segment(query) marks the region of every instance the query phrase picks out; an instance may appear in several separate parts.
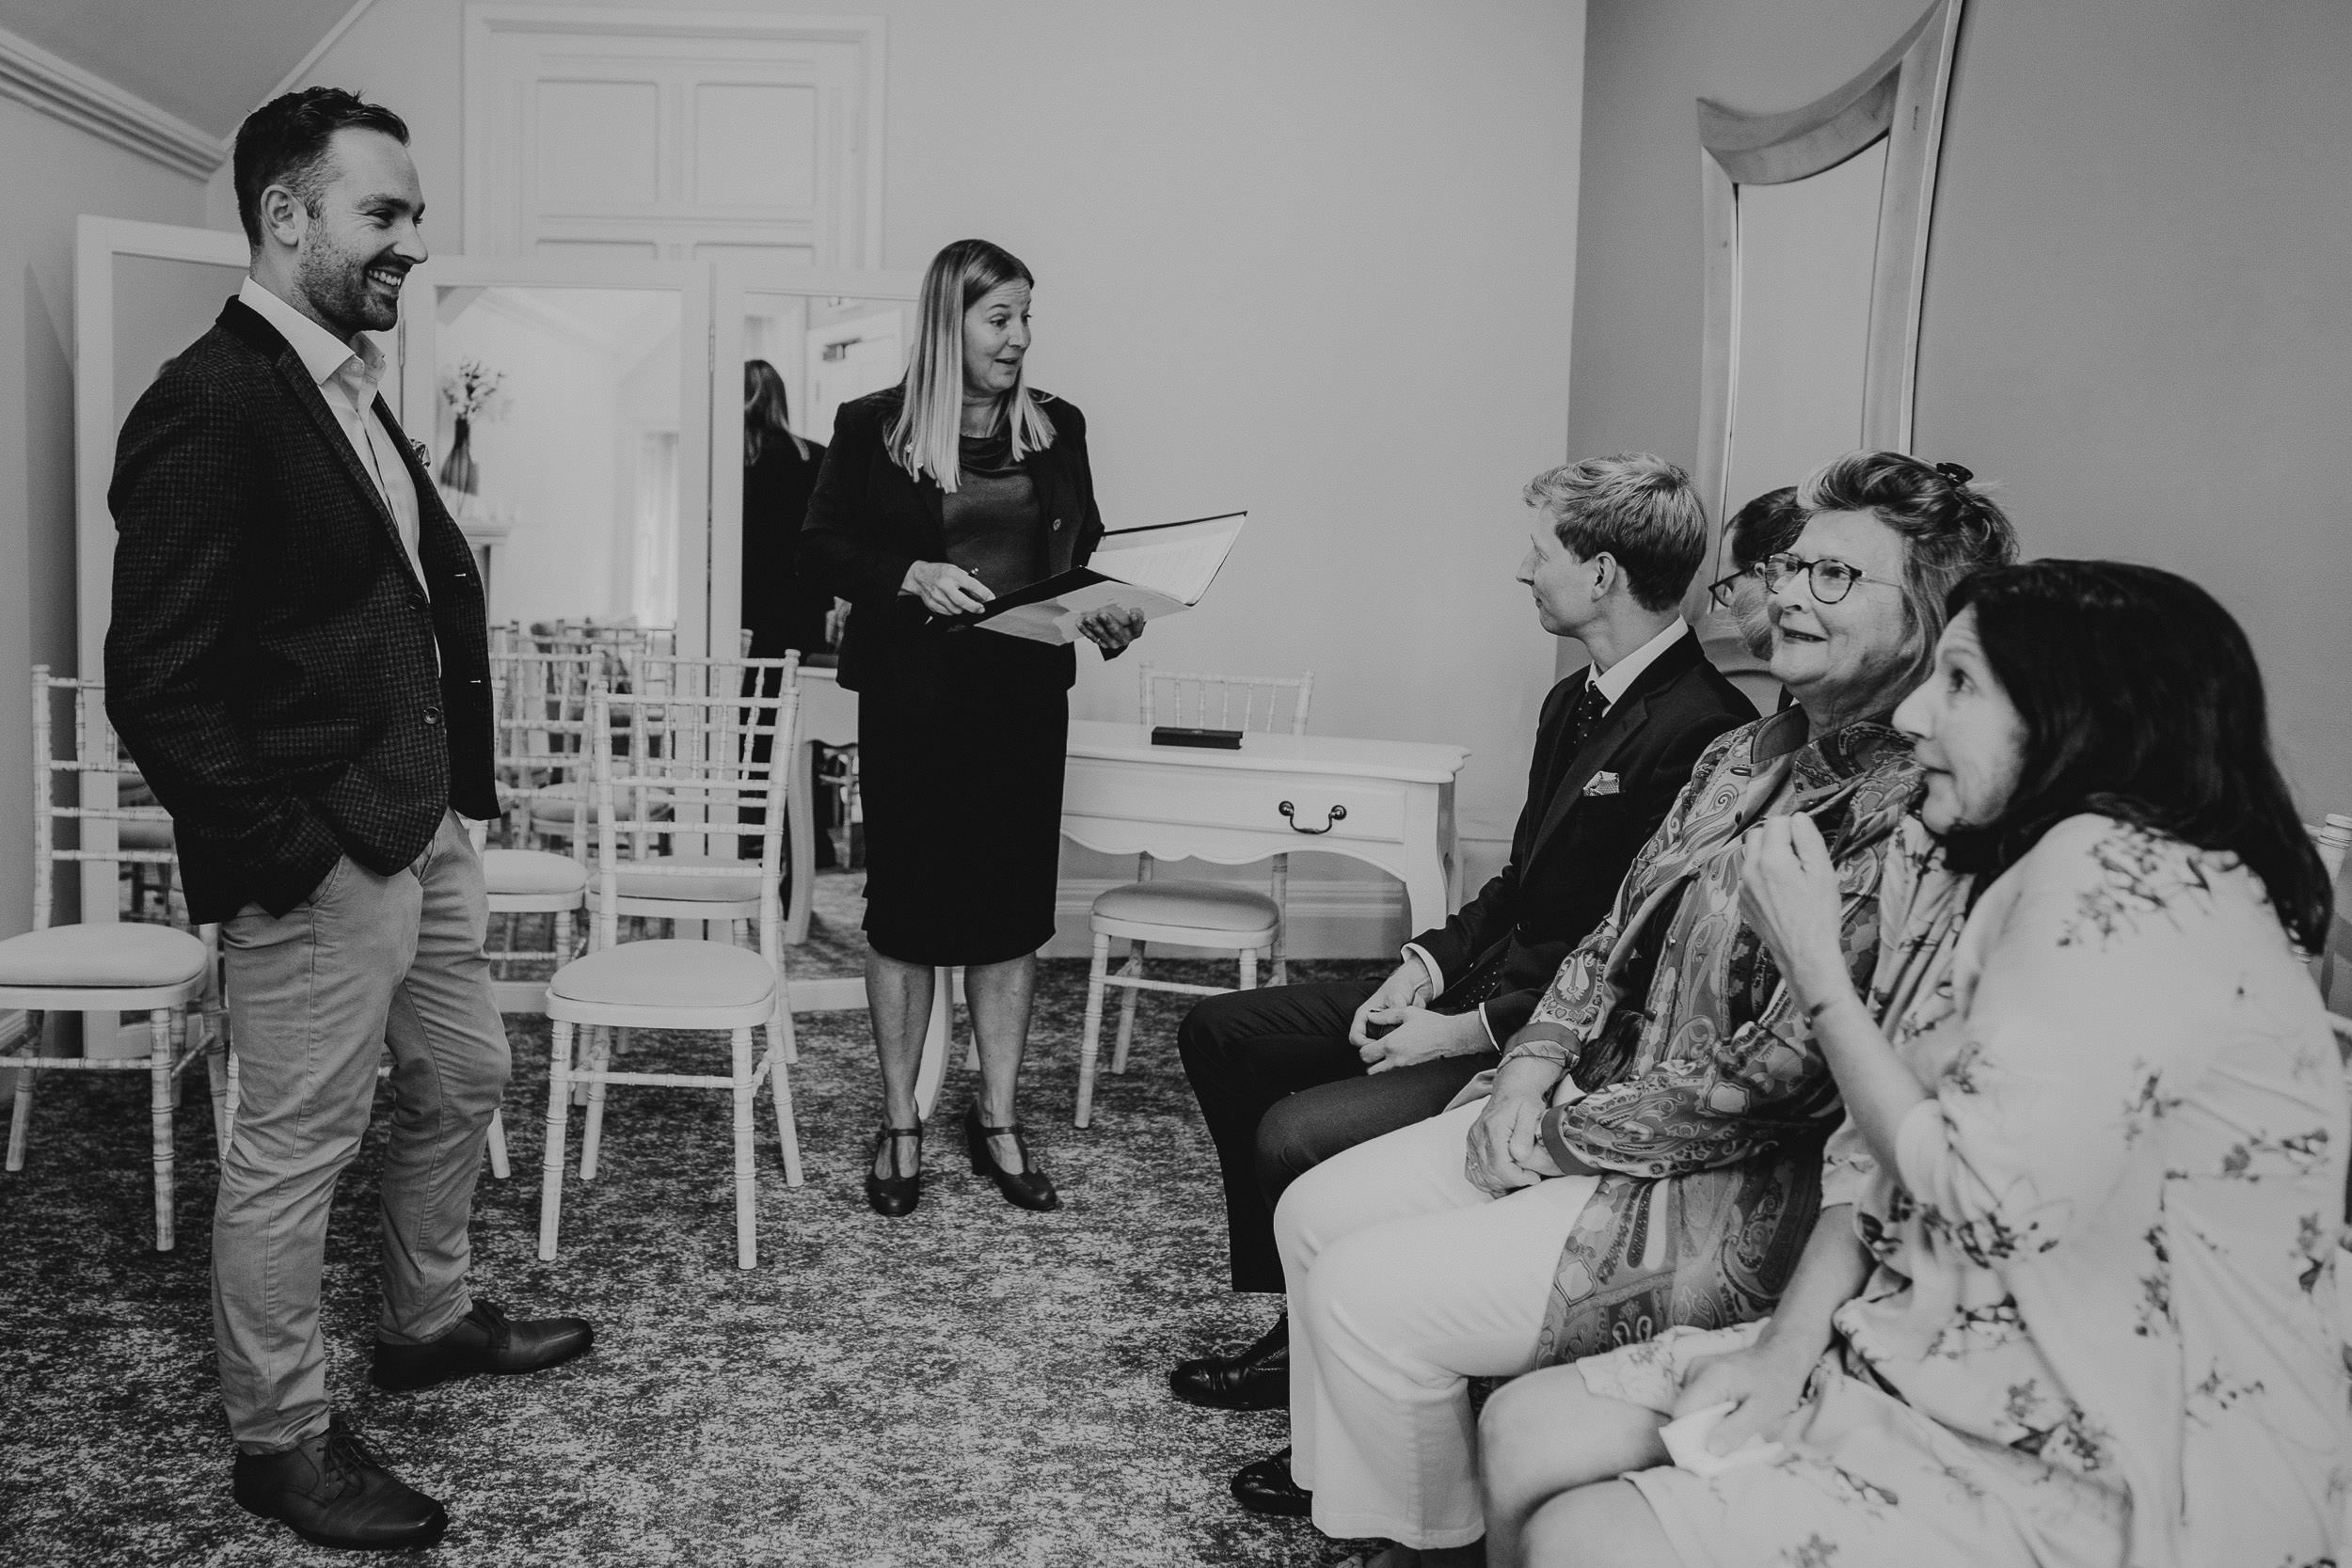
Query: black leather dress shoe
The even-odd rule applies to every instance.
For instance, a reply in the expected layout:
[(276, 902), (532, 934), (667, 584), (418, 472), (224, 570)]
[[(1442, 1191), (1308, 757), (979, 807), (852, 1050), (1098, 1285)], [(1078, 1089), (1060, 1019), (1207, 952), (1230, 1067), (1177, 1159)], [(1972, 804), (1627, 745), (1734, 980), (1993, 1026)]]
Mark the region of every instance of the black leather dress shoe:
[(1254, 1343), (1234, 1355), (1200, 1357), (1180, 1362), (1169, 1375), (1170, 1389), (1180, 1400), (1213, 1408), (1249, 1411), (1281, 1408), (1288, 1403), (1289, 1373), (1288, 1323), (1286, 1314)]
[(1311, 1513), (1311, 1494), (1296, 1486), (1290, 1469), (1291, 1449), (1286, 1447), (1270, 1457), (1248, 1465), (1235, 1473), (1231, 1483), (1233, 1497), (1247, 1511), (1261, 1514), (1307, 1518)]
[[(1022, 1135), (1020, 1124), (1001, 1127), (984, 1125), (977, 1105), (968, 1107), (963, 1125), (974, 1174), (991, 1178), (1008, 1202), (1033, 1212), (1048, 1212), (1059, 1209), (1059, 1198), (1049, 1178), (1039, 1168)], [(996, 1162), (988, 1140), (997, 1136), (1010, 1136), (1021, 1155), (1023, 1169), (1009, 1172)]]
[(456, 1378), (478, 1375), (513, 1375), (537, 1371), (580, 1355), (593, 1344), (593, 1328), (585, 1320), (564, 1317), (516, 1322), (494, 1303), (477, 1297), (469, 1313), (437, 1339), (418, 1346), (377, 1342), (371, 1380), (380, 1388), (413, 1391)]
[(338, 1414), (326, 1432), (283, 1453), (237, 1456), (232, 1472), (232, 1498), (248, 1512), (283, 1522), (303, 1538), (320, 1545), (345, 1549), (392, 1551), (429, 1547), (440, 1540), (449, 1523), (443, 1505), (401, 1482)]

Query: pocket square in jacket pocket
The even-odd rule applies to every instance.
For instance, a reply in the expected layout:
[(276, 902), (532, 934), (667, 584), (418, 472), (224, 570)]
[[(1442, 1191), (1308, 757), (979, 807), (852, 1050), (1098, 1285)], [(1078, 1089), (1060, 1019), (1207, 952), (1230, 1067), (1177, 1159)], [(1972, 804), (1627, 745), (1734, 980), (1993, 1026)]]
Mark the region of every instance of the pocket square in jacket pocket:
[(1581, 794), (1585, 796), (1611, 796), (1619, 794), (1621, 790), (1619, 776), (1613, 772), (1602, 771), (1595, 773), (1582, 788)]

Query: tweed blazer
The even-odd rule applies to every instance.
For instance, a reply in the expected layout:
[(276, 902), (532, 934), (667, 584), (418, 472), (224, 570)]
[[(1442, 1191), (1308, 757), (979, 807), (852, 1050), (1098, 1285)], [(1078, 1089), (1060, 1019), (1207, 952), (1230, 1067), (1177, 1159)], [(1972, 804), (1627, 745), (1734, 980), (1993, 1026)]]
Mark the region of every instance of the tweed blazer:
[[(917, 480), (889, 455), (885, 437), (902, 404), (901, 389), (893, 387), (841, 405), (803, 526), (801, 566), (820, 587), (852, 603), (840, 654), (838, 684), (850, 690), (866, 690), (897, 673), (929, 616), (918, 598), (898, 593), (909, 566), (919, 561), (945, 561), (944, 490), (927, 474)], [(1104, 533), (1088, 459), (1085, 418), (1074, 404), (1041, 392), (1036, 395), (1057, 433), (1053, 444), (1025, 456), (1046, 527), (1049, 575), (1086, 563)], [(1055, 650), (1063, 689), (1075, 682), (1074, 645)]]
[(382, 876), (407, 866), (426, 848), (448, 808), (481, 819), (496, 816), (485, 604), (470, 547), (439, 499), (430, 473), (380, 399), (373, 405), (407, 466), (419, 503), (421, 583), (380, 494), (294, 350), (261, 315), (232, 297), (215, 324), (142, 394), (121, 431), (108, 499), (118, 529), (105, 664), (108, 716), (161, 803), (170, 811), (192, 918), (223, 920), (250, 903), (281, 914), (310, 894), (344, 855)]
[(1524, 804), (1504, 868), (1445, 924), (1414, 939), (1442, 967), (1448, 988), (1437, 1006), (1479, 1004), (1495, 1040), (1504, 1040), (1528, 1022), (1565, 956), (1606, 914), (1635, 855), (1664, 819), (1701, 755), (1717, 737), (1756, 718), (1750, 702), (1706, 659), (1695, 636), (1685, 634), (1639, 673), (1581, 748), (1571, 745), (1570, 723), (1591, 673), (1583, 670), (1558, 682), (1543, 705)]

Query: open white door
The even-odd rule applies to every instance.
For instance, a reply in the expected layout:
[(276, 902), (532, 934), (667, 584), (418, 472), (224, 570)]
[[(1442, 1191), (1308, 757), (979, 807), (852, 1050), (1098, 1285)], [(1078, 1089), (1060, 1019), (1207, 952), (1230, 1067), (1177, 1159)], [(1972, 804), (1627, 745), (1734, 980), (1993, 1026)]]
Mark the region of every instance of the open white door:
[[(132, 406), (168, 359), (203, 336), (243, 280), (250, 253), (242, 234), (84, 215), (77, 227), (75, 381), (77, 674), (101, 677), (110, 609), (115, 531), (106, 501), (118, 434)], [(117, 873), (112, 864), (83, 863), (79, 878), (60, 879), (58, 918), (110, 922), (118, 918)], [(83, 1049), (89, 1055), (145, 1055), (149, 1049), (145, 1028), (119, 1032), (114, 1013), (92, 1013), (82, 1019)], [(79, 803), (86, 808), (115, 804), (118, 778), (93, 773), (81, 775)], [(110, 820), (80, 823), (82, 847), (113, 847), (116, 827)]]
[[(723, 411), (712, 451), (711, 616), (715, 636), (729, 645), (741, 623), (742, 531), (745, 527), (798, 527), (798, 519), (743, 518), (741, 460), (742, 363), (751, 358), (767, 359), (786, 380), (794, 431), (820, 443), (830, 442), (832, 410), (848, 398), (899, 382), (913, 332), (921, 275), (903, 271), (839, 271), (727, 260), (715, 263), (713, 408)], [(810, 374), (810, 363), (845, 321), (866, 321), (865, 338), (880, 339), (883, 324), (897, 324), (896, 346), (885, 355), (868, 351), (855, 368), (862, 380), (852, 382), (839, 371), (824, 378)], [(811, 413), (823, 401), (822, 424), (812, 422)], [(815, 719), (803, 704), (803, 721)]]

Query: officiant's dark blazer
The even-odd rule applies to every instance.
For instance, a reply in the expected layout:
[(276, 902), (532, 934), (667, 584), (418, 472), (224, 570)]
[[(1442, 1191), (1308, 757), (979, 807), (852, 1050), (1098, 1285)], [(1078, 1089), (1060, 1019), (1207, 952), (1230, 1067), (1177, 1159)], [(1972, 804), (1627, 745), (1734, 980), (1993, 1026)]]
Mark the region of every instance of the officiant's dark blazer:
[[(930, 619), (918, 598), (898, 593), (908, 569), (914, 562), (946, 560), (942, 488), (927, 474), (918, 481), (890, 456), (884, 441), (903, 404), (900, 389), (893, 387), (841, 404), (803, 529), (802, 565), (820, 587), (852, 603), (839, 655), (838, 684), (861, 691), (886, 678)], [(1048, 575), (1085, 564), (1104, 532), (1088, 459), (1085, 420), (1075, 404), (1040, 392), (1038, 402), (1055, 427), (1055, 442), (1025, 456), (1045, 525)], [(1075, 646), (1052, 650), (1064, 689), (1076, 680)]]
[(161, 804), (170, 811), (191, 918), (224, 920), (250, 902), (282, 914), (310, 894), (345, 855), (382, 876), (407, 866), (427, 847), (448, 808), (480, 819), (497, 816), (485, 608), (473, 557), (421, 462), (379, 398), (374, 407), (403, 455), (418, 498), (422, 583), (410, 566), (389, 511), (295, 351), (261, 315), (232, 297), (213, 327), (168, 366), (138, 400), (121, 432), (108, 499), (118, 529), (105, 662), (108, 715)]
[(1513, 837), (1510, 860), (1479, 894), (1442, 926), (1414, 938), (1440, 965), (1448, 986), (1438, 1008), (1456, 1012), (1482, 1005), (1494, 1039), (1503, 1041), (1526, 1022), (1565, 956), (1604, 917), (1637, 850), (1659, 828), (1706, 747), (1719, 736), (1757, 717), (1748, 699), (1706, 659), (1695, 636), (1687, 633), (1641, 672), (1581, 748), (1570, 745), (1571, 716), (1589, 681), (1589, 669), (1565, 677), (1551, 689), (1541, 711), (1526, 800)]

